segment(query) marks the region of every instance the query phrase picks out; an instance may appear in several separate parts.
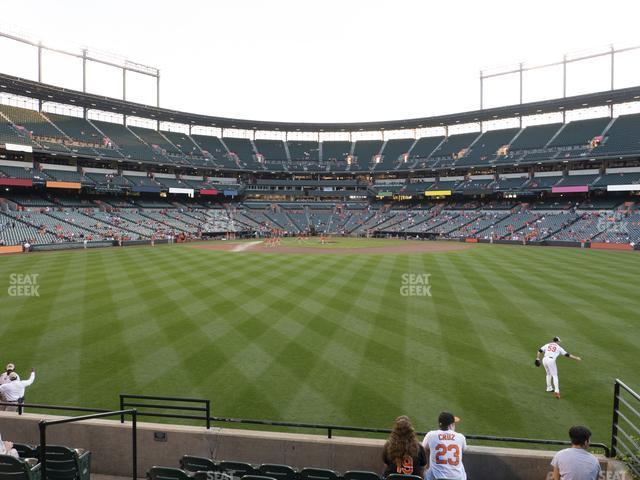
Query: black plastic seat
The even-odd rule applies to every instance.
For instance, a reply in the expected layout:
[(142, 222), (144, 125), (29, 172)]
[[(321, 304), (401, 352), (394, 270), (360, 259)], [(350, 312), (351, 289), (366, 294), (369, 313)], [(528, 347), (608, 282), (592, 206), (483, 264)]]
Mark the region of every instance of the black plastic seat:
[(424, 479), (420, 476), (416, 475), (404, 474), (391, 474), (386, 477), (386, 480), (422, 480)]
[(217, 471), (236, 477), (243, 477), (249, 475), (260, 475), (260, 473), (250, 464), (244, 462), (226, 461), (222, 461), (218, 463)]
[[(65, 446), (51, 445), (47, 445), (46, 450), (46, 480), (90, 480), (90, 470), (91, 452), (89, 451), (72, 449)], [(41, 458), (40, 446), (36, 450), (37, 458)]]
[(165, 467), (153, 466), (147, 473), (147, 480), (190, 480), (190, 476), (186, 472), (182, 470), (177, 468)]
[(184, 455), (180, 461), (180, 468), (188, 472), (206, 471), (215, 471), (217, 467), (216, 463), (212, 460), (208, 458), (204, 457), (194, 456), (188, 455)]
[(13, 443), (13, 447), (18, 453), (21, 458), (37, 458), (37, 449), (31, 445), (25, 444)]
[(299, 480), (339, 480), (340, 476), (338, 473), (332, 470), (312, 468), (303, 468), (299, 473)]
[[(40, 464), (31, 465), (30, 462), (8, 455), (0, 455), (0, 479), (5, 480), (41, 480), (41, 475)], [(31, 461), (35, 463), (32, 459)]]
[(380, 480), (380, 476), (374, 472), (366, 471), (347, 471), (343, 476), (343, 480)]
[(286, 465), (274, 464), (262, 464), (258, 470), (260, 475), (273, 478), (276, 480), (297, 480), (297, 472), (292, 468)]

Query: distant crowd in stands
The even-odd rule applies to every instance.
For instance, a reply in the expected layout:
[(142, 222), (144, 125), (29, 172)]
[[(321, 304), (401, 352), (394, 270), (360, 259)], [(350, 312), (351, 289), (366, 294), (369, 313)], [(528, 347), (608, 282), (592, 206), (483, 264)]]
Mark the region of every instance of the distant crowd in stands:
[[(466, 439), (464, 435), (456, 431), (456, 424), (461, 420), (449, 412), (441, 412), (438, 417), (438, 428), (427, 433), (421, 444), (417, 439), (415, 430), (409, 418), (404, 415), (396, 418), (392, 431), (384, 446), (382, 458), (386, 466), (383, 476), (398, 475), (412, 475), (429, 480), (466, 480), (467, 477), (463, 462), (463, 454), (467, 448)], [(590, 443), (591, 431), (585, 426), (572, 426), (569, 430), (571, 446), (556, 453), (551, 462), (553, 480), (598, 480), (601, 472), (600, 464), (595, 456), (588, 451)]]

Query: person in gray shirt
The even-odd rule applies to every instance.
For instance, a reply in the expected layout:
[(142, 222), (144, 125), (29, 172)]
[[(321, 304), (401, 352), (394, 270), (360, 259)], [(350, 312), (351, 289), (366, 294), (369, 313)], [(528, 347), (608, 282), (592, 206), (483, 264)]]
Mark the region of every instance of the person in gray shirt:
[(587, 451), (590, 443), (591, 432), (587, 427), (581, 426), (572, 426), (569, 431), (569, 435), (571, 439), (571, 448), (564, 449), (556, 453), (551, 462), (553, 469), (553, 480), (597, 480), (600, 474), (601, 469), (597, 458), (592, 454)]

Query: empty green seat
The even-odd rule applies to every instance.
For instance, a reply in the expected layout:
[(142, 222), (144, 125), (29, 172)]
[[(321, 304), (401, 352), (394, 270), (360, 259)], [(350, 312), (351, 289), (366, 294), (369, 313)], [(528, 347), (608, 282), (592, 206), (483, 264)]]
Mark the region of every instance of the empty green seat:
[(29, 461), (23, 459), (19, 459), (9, 455), (0, 455), (0, 480), (41, 480), (41, 475), (40, 464), (31, 458)]
[(177, 468), (163, 467), (153, 466), (147, 473), (147, 479), (152, 480), (190, 480), (191, 477), (184, 471)]
[(386, 480), (423, 480), (421, 476), (416, 475), (398, 474), (391, 474), (386, 477)]
[(380, 476), (374, 472), (366, 471), (347, 471), (343, 476), (343, 480), (380, 480)]
[(180, 468), (188, 472), (207, 471), (215, 471), (217, 467), (215, 463), (211, 459), (197, 456), (185, 455), (180, 461)]
[[(46, 480), (90, 480), (90, 469), (91, 451), (75, 450), (65, 446), (47, 445), (46, 450)], [(38, 458), (42, 458), (39, 446), (36, 451)]]
[[(219, 480), (224, 480), (224, 474), (219, 473), (214, 471), (215, 472), (209, 471), (198, 471), (194, 472), (187, 472), (190, 476), (191, 479), (198, 480), (213, 480), (217, 478)], [(225, 480), (232, 480), (230, 477)]]
[(13, 447), (18, 453), (21, 458), (38, 458), (37, 449), (31, 445), (25, 444), (13, 443)]
[(299, 480), (339, 480), (340, 475), (336, 472), (331, 470), (311, 468), (303, 468), (299, 473)]
[(243, 477), (249, 475), (261, 475), (252, 465), (242, 462), (227, 461), (223, 461), (218, 464), (217, 471), (236, 477)]
[(258, 470), (260, 475), (273, 478), (277, 480), (297, 480), (297, 473), (294, 469), (290, 467), (285, 465), (275, 464), (262, 464)]
[(241, 480), (276, 480), (275, 478), (261, 475), (246, 475), (241, 477)]

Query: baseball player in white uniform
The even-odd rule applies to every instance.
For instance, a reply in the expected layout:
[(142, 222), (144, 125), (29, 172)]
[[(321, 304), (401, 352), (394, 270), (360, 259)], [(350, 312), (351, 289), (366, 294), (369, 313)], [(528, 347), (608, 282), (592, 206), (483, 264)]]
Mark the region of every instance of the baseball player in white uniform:
[(442, 412), (439, 416), (438, 420), (439, 424), (439, 429), (428, 432), (424, 438), (422, 445), (429, 458), (429, 465), (425, 476), (425, 480), (467, 480), (466, 472), (462, 460), (462, 455), (466, 448), (466, 440), (463, 434), (455, 432), (455, 425), (460, 419), (448, 412)]
[[(536, 354), (535, 365), (540, 367), (541, 362), (546, 371), (546, 376), (547, 392), (554, 392), (555, 397), (559, 399), (560, 395), (558, 374), (556, 362), (557, 358), (561, 355), (565, 356), (574, 360), (581, 361), (581, 358), (573, 355), (565, 351), (560, 345), (561, 339), (556, 336), (553, 341), (542, 346)], [(541, 353), (543, 356), (542, 363), (540, 360)]]

